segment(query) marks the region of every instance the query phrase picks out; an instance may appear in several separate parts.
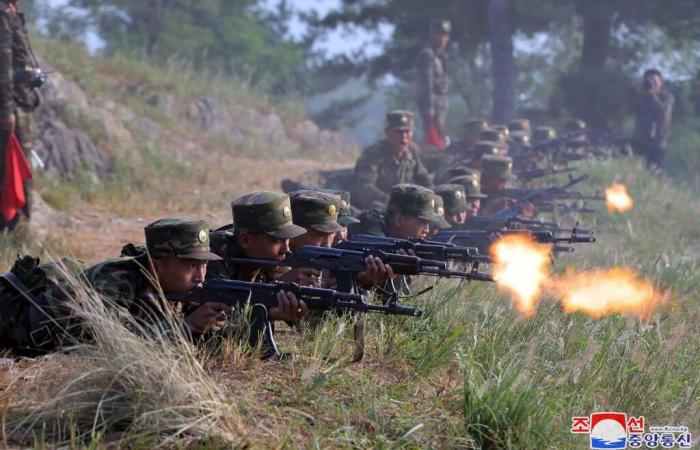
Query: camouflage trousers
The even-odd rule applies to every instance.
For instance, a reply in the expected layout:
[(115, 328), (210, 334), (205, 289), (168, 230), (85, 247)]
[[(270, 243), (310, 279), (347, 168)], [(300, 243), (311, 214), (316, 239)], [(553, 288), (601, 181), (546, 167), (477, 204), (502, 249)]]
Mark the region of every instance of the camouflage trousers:
[[(25, 155), (29, 162), (32, 150), (31, 127), (31, 111), (20, 108), (16, 110), (16, 125), (15, 130), (17, 137), (21, 144)], [(4, 179), (5, 171), (6, 147), (9, 137), (8, 131), (0, 130), (0, 179)], [(29, 180), (24, 183), (24, 189), (27, 202), (25, 206), (22, 210), (21, 214), (28, 219), (30, 218), (32, 201), (31, 200), (31, 192), (32, 182)], [(13, 228), (20, 219), (20, 213), (8, 223), (0, 216), (0, 230), (8, 227)], [(2, 185), (0, 182), (0, 190)]]

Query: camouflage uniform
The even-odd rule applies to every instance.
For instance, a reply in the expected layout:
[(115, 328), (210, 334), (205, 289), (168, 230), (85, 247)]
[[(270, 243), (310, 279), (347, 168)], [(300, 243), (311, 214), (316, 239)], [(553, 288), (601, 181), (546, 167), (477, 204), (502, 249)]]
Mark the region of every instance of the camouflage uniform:
[[(446, 136), (446, 117), (449, 104), (448, 94), (449, 90), (448, 63), (446, 54), (437, 52), (429, 46), (420, 51), (417, 62), (418, 104), (424, 126), (431, 121), (428, 111), (432, 108), (435, 113), (434, 119), (442, 136)], [(451, 23), (445, 19), (432, 22), (430, 28), (431, 33), (451, 33)]]
[[(126, 311), (138, 322), (146, 326), (157, 324), (163, 328), (166, 323), (164, 313), (166, 307), (159, 294), (161, 289), (150, 268), (149, 258), (158, 258), (170, 256), (210, 261), (220, 258), (209, 251), (209, 229), (203, 221), (176, 218), (159, 220), (145, 227), (147, 251), (135, 257), (112, 259), (89, 268), (83, 272), (80, 278), (105, 299), (108, 306)], [(14, 310), (18, 327), (11, 331), (12, 336), (1, 343), (5, 347), (18, 348), (21, 354), (37, 354), (54, 350), (62, 345), (67, 335), (60, 330), (67, 329), (71, 337), (70, 341), (87, 338), (78, 321), (71, 317), (71, 310), (67, 307), (66, 298), (70, 289), (60, 280), (50, 284), (35, 296), (36, 304), (21, 299), (22, 307)], [(0, 303), (0, 327), (8, 332), (7, 321), (14, 319), (4, 314), (4, 305)]]
[[(30, 76), (38, 67), (30, 46), (25, 26), (25, 20), (23, 14), (15, 11), (8, 0), (0, 0), (0, 118), (8, 117), (14, 114), (16, 118), (15, 131), (26, 156), (29, 157), (32, 148), (31, 131), (31, 112), (39, 105), (40, 99), (36, 89), (31, 84)], [(0, 130), (0, 178), (4, 176), (5, 170), (5, 148), (9, 138), (8, 130)], [(28, 218), (31, 210), (31, 181), (26, 181), (25, 186), (25, 191), (27, 203), (21, 212)], [(0, 222), (5, 222), (1, 217)]]
[[(358, 160), (354, 170), (354, 180), (351, 192), (359, 207), (365, 209), (376, 207), (376, 203), (385, 204), (388, 199), (388, 193), (393, 185), (405, 183), (413, 183), (429, 187), (431, 183), (431, 176), (422, 164), (417, 146), (412, 144), (407, 152), (397, 159), (392, 153), (387, 140), (383, 139), (365, 149)], [(387, 127), (406, 129), (413, 129), (413, 114), (403, 111), (394, 111), (387, 114)]]
[(635, 125), (634, 136), (637, 141), (637, 144), (646, 157), (649, 164), (654, 164), (663, 170), (664, 164), (664, 157), (670, 134), (673, 106), (675, 100), (673, 94), (667, 91), (663, 90), (657, 93), (643, 95), (639, 100), (635, 120)]

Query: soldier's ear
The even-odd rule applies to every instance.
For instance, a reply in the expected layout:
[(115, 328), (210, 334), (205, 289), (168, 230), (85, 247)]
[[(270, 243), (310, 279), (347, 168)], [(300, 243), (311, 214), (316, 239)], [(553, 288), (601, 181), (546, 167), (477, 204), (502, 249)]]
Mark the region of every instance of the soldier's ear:
[(237, 244), (244, 250), (246, 250), (250, 248), (250, 234), (247, 232), (244, 231), (237, 233), (236, 240), (237, 240)]

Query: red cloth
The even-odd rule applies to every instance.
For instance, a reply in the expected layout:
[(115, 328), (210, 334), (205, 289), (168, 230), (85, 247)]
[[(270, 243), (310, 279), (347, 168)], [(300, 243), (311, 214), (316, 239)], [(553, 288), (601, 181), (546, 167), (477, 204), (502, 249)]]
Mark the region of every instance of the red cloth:
[(439, 130), (435, 121), (430, 121), (427, 125), (425, 132), (424, 144), (432, 146), (438, 149), (445, 149), (445, 141)]
[(6, 148), (5, 170), (1, 193), (0, 194), (0, 212), (6, 221), (10, 221), (16, 216), (17, 212), (25, 206), (26, 200), (23, 183), (32, 178), (32, 172), (29, 164), (24, 154), (20, 143), (15, 134), (12, 134), (8, 140)]

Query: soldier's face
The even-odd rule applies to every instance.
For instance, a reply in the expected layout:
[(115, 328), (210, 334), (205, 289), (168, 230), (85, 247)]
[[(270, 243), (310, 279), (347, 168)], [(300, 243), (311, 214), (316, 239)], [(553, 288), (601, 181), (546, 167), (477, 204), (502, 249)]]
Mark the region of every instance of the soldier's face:
[(164, 293), (169, 294), (185, 294), (197, 285), (203, 283), (206, 275), (207, 261), (183, 258), (172, 256), (168, 257), (154, 259), (153, 262), (157, 278)]
[(432, 47), (440, 50), (444, 50), (447, 46), (449, 42), (450, 37), (450, 33), (444, 33), (439, 32), (431, 34), (431, 39)]
[(347, 240), (347, 234), (348, 232), (347, 227), (343, 227), (342, 230), (339, 231), (335, 233), (333, 239), (332, 246), (335, 246), (346, 240)]
[(289, 239), (284, 239), (276, 238), (267, 234), (261, 233), (249, 233), (243, 232), (238, 235), (238, 244), (249, 258), (258, 259), (271, 259), (282, 260), (289, 251)]
[(479, 198), (475, 198), (469, 199), (469, 198), (465, 201), (467, 201), (468, 209), (465, 213), (465, 219), (478, 216), (478, 215), (480, 208), (480, 200)]
[(500, 178), (494, 178), (488, 177), (482, 179), (482, 191), (486, 194), (494, 194), (502, 191), (506, 188), (507, 180)]
[(385, 132), (389, 145), (391, 149), (394, 154), (399, 154), (402, 152), (407, 151), (410, 145), (413, 141), (413, 129), (386, 128)]
[(292, 251), (302, 246), (307, 245), (330, 248), (332, 244), (336, 233), (324, 233), (310, 228), (306, 228), (307, 232), (299, 237), (292, 239), (291, 244)]
[(392, 217), (391, 237), (406, 239), (404, 238), (425, 238), (428, 236), (429, 228), (429, 223), (427, 220), (412, 216), (397, 214)]
[(467, 217), (467, 213), (465, 210), (464, 212), (460, 212), (451, 214), (446, 214), (445, 218), (450, 225), (457, 225), (462, 224), (466, 221)]

